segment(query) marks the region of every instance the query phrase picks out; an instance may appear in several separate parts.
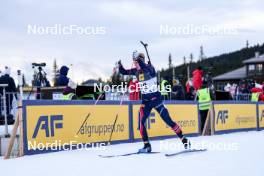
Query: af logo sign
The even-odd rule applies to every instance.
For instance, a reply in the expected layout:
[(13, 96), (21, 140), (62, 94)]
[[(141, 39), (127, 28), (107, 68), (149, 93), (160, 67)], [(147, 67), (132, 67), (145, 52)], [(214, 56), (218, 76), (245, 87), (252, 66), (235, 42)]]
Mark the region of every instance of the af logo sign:
[[(153, 112), (151, 112), (145, 123), (146, 128), (149, 129), (151, 128), (151, 124), (155, 124), (156, 120), (155, 122), (155, 113)], [(138, 125), (137, 130), (140, 130), (140, 122), (141, 124), (140, 119), (140, 111), (138, 114)]]
[(228, 119), (228, 110), (221, 110), (218, 112), (216, 124), (218, 124), (218, 123), (220, 120), (223, 125), (224, 123), (225, 125), (226, 119)]
[(34, 131), (32, 138), (36, 138), (41, 129), (42, 130), (45, 132), (46, 137), (53, 137), (55, 134), (55, 129), (59, 129), (63, 128), (63, 122), (62, 124), (63, 116), (61, 115), (51, 115), (50, 117), (48, 116), (40, 116), (38, 120), (35, 128)]

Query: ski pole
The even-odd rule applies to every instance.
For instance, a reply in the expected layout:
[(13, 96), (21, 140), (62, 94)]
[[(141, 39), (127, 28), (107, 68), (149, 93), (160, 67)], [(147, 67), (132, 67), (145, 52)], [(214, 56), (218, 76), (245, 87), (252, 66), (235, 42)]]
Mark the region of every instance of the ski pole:
[[(89, 112), (81, 126), (75, 136), (76, 137), (78, 137), (78, 133), (79, 134), (81, 129), (84, 125), (90, 116), (91, 114), (91, 112)], [(99, 100), (103, 94), (100, 94), (94, 104), (94, 106), (96, 106)]]
[[(107, 144), (109, 145), (107, 146), (109, 146), (112, 139), (112, 137), (115, 127), (118, 117), (119, 113), (119, 111), (118, 111), (115, 118), (111, 132), (110, 137)], [(125, 93), (124, 92), (121, 98), (121, 100), (119, 106), (121, 106), (122, 105)]]
[[(109, 145), (107, 146), (109, 146), (112, 139), (112, 137), (116, 123), (118, 118), (119, 112), (120, 111), (118, 111), (115, 118), (113, 125), (113, 127), (111, 131), (110, 137), (107, 144)], [(124, 91), (123, 94), (121, 98), (121, 100), (119, 106), (121, 106), (122, 105), (125, 93)], [(132, 62), (131, 68), (129, 72), (129, 76), (131, 73), (131, 71), (133, 67), (133, 63)]]
[(150, 64), (151, 62), (149, 55), (148, 50), (147, 48), (148, 44), (143, 42), (144, 41), (140, 41), (140, 42), (144, 47), (149, 61)]

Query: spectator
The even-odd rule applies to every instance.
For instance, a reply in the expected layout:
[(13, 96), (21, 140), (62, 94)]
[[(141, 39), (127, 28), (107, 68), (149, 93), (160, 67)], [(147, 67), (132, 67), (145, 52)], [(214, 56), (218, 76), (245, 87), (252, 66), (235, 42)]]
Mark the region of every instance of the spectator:
[(202, 78), (203, 72), (201, 67), (200, 66), (195, 70), (194, 70), (192, 74), (193, 74), (193, 84), (194, 88), (196, 91), (200, 89), (202, 85)]
[(58, 80), (56, 82), (56, 86), (67, 86), (69, 82), (69, 78), (67, 77), (69, 69), (67, 66), (62, 66), (60, 69), (60, 74)]
[(184, 100), (185, 98), (184, 89), (182, 85), (180, 84), (179, 80), (174, 79), (173, 81), (173, 85), (171, 95), (172, 93), (172, 99), (177, 100)]
[(230, 92), (232, 99), (235, 99), (236, 95), (236, 92), (237, 86), (234, 82), (230, 88)]
[[(6, 66), (5, 68), (4, 75), (3, 74), (0, 78), (0, 84), (5, 84), (9, 85), (5, 88), (6, 96), (6, 112), (8, 117), (8, 121), (11, 120), (12, 122), (13, 118), (13, 114), (12, 116), (10, 113), (12, 109), (13, 97), (14, 95), (17, 100), (16, 90), (16, 86), (13, 78), (11, 77), (10, 76), (11, 70), (10, 68)], [(0, 88), (0, 94), (3, 95), (3, 88)]]
[(243, 94), (249, 94), (251, 89), (250, 88), (250, 84), (246, 83), (242, 85), (241, 88), (242, 89), (241, 92)]
[[(2, 94), (0, 90), (0, 121), (1, 121), (1, 119), (3, 119), (3, 117), (2, 117), (2, 106), (1, 106), (1, 102), (2, 102)], [(0, 81), (2, 76), (3, 76), (2, 71), (0, 70)], [(1, 88), (0, 89), (1, 89)], [(0, 122), (1, 123), (1, 122)], [(1, 124), (0, 125), (1, 125)]]
[(186, 99), (189, 100), (194, 100), (195, 96), (193, 95), (195, 95), (195, 91), (194, 90), (192, 78), (190, 78), (186, 83)]
[(190, 77), (188, 81), (187, 79), (186, 86), (186, 93), (190, 93), (191, 89), (191, 87), (193, 87), (192, 77), (191, 79)]
[(137, 76), (133, 76), (133, 78), (129, 83), (129, 92), (130, 90), (129, 95), (129, 100), (139, 100), (139, 86), (138, 81), (136, 77)]
[(255, 84), (255, 88), (254, 86), (251, 90), (252, 95), (251, 93), (251, 101), (256, 102), (260, 101), (264, 101), (264, 98), (263, 89), (262, 85), (258, 84)]
[(65, 100), (75, 100), (77, 99), (77, 95), (75, 94), (77, 85), (72, 81), (69, 79), (67, 87), (63, 90), (63, 95), (62, 99)]
[(162, 78), (161, 85), (160, 83), (160, 88), (161, 92), (160, 90), (162, 96), (164, 100), (168, 100), (169, 98), (170, 86), (169, 82), (165, 79)]
[(230, 92), (231, 84), (228, 82), (224, 88), (225, 93), (226, 92)]

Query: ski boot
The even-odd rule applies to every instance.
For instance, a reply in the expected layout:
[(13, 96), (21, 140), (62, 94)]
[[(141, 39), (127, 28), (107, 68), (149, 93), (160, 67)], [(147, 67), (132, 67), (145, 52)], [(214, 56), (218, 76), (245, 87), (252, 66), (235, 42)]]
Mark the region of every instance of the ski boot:
[(190, 149), (191, 148), (191, 144), (189, 140), (185, 137), (182, 138), (182, 142), (183, 144), (185, 149)]
[(138, 150), (138, 153), (150, 153), (152, 150), (150, 143), (144, 143), (144, 147), (143, 148)]

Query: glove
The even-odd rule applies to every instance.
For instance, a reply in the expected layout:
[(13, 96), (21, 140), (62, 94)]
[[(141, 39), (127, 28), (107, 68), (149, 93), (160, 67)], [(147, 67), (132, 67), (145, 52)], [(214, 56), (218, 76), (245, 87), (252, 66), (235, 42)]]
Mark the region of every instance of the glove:
[(151, 62), (149, 61), (147, 61), (148, 65), (151, 65)]

